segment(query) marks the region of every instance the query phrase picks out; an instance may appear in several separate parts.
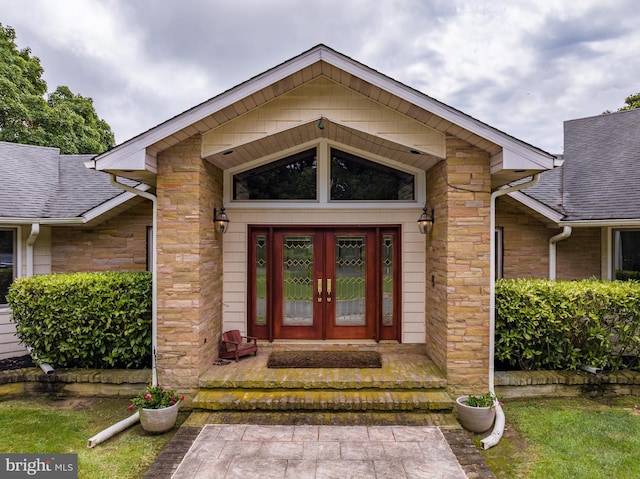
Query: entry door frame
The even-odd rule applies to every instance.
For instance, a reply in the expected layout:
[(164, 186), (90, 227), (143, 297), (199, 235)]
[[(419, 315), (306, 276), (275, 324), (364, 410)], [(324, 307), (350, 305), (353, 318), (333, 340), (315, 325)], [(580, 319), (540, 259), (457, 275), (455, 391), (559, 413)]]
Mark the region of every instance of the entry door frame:
[[(366, 263), (372, 265), (373, 271), (367, 273), (367, 280), (372, 282), (371, 287), (375, 296), (374, 302), (367, 314), (373, 314), (372, 336), (364, 339), (401, 341), (401, 225), (366, 225), (358, 226), (336, 225), (249, 225), (247, 292), (247, 330), (249, 335), (272, 341), (282, 338), (276, 337), (275, 316), (278, 312), (278, 306), (274, 304), (273, 286), (278, 279), (276, 272), (276, 261), (280, 259), (274, 252), (275, 237), (277, 233), (307, 234), (318, 231), (336, 233), (358, 233), (369, 234), (373, 239), (373, 245), (367, 253), (369, 257)], [(383, 239), (392, 239), (392, 264), (390, 268), (393, 279), (392, 284), (392, 321), (383, 320), (383, 296), (390, 294), (387, 287), (382, 286), (382, 255)], [(258, 236), (270, 246), (262, 253), (261, 260), (267, 264), (266, 273), (262, 275), (267, 284), (261, 288), (256, 286), (256, 262), (257, 256), (256, 243)], [(322, 323), (321, 339), (330, 341), (335, 338), (327, 339), (327, 329)], [(334, 248), (333, 242), (325, 242), (325, 248)], [(258, 288), (264, 297), (260, 299), (256, 298)], [(339, 326), (347, 335), (349, 326)], [(314, 282), (318, 276), (314, 271)], [(322, 289), (327, 288), (325, 282)], [(331, 332), (328, 336), (336, 336)], [(259, 322), (258, 315), (262, 318)]]

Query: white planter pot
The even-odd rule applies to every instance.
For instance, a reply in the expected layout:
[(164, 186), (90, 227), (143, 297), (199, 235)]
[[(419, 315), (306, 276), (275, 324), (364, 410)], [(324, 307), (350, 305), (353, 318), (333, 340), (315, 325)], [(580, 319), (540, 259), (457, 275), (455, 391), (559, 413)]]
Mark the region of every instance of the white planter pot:
[(466, 404), (468, 396), (457, 397), (456, 404), (457, 419), (464, 428), (475, 433), (482, 433), (489, 430), (493, 424), (495, 417), (495, 407), (471, 407)]
[(140, 411), (140, 421), (142, 426), (145, 431), (153, 433), (162, 433), (171, 429), (176, 423), (179, 405), (179, 402), (174, 405), (166, 408), (158, 409), (148, 409), (142, 408)]

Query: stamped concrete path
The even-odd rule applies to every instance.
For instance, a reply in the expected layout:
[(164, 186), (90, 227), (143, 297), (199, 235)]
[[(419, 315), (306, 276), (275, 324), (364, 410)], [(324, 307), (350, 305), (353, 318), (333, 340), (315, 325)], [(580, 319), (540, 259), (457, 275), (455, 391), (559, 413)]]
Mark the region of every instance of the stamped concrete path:
[(439, 428), (435, 427), (393, 426), (308, 426), (218, 425), (205, 425), (174, 475), (172, 479), (223, 479), (255, 477), (262, 479), (298, 479), (309, 478), (322, 479), (372, 478), (414, 479), (444, 478), (451, 479), (467, 479), (466, 475)]

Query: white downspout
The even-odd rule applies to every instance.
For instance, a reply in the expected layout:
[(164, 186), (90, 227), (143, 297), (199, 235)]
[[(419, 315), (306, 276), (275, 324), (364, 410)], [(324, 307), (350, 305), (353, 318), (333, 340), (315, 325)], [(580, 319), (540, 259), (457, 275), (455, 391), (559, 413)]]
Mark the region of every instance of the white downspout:
[(156, 387), (158, 383), (157, 370), (157, 252), (156, 248), (157, 228), (157, 197), (149, 192), (139, 190), (130, 186), (124, 184), (117, 181), (116, 175), (109, 173), (110, 179), (110, 183), (115, 187), (142, 197), (148, 199), (152, 202), (153, 219), (152, 220), (152, 243), (151, 247), (152, 255), (152, 324), (152, 385)]
[(26, 242), (26, 277), (31, 277), (34, 273), (34, 244), (40, 232), (40, 223), (33, 223), (31, 226), (31, 231), (29, 236)]
[(564, 226), (562, 232), (556, 235), (549, 239), (549, 280), (556, 280), (556, 262), (557, 260), (556, 245), (558, 242), (568, 238), (572, 233), (572, 226)]
[(498, 444), (504, 432), (505, 418), (502, 408), (495, 394), (494, 375), (495, 377), (495, 280), (496, 282), (495, 267), (496, 262), (495, 253), (495, 225), (496, 199), (506, 194), (533, 186), (538, 182), (539, 174), (535, 174), (531, 180), (525, 183), (510, 187), (499, 189), (492, 193), (490, 199), (490, 304), (489, 308), (490, 312), (489, 353), (489, 390), (494, 396), (494, 405), (496, 412), (494, 427), (491, 434), (485, 438), (481, 440), (484, 449), (488, 449)]
[[(152, 385), (157, 387), (158, 383), (156, 358), (157, 344), (157, 255), (156, 248), (157, 214), (157, 197), (149, 192), (142, 191), (119, 182), (114, 174), (109, 173), (112, 186), (137, 195), (150, 200), (152, 204), (153, 217), (152, 222), (152, 299)], [(88, 448), (92, 448), (105, 441), (113, 436), (137, 423), (140, 419), (140, 414), (137, 410), (134, 414), (111, 426), (90, 438), (87, 445)], [(94, 163), (89, 168), (95, 168)]]

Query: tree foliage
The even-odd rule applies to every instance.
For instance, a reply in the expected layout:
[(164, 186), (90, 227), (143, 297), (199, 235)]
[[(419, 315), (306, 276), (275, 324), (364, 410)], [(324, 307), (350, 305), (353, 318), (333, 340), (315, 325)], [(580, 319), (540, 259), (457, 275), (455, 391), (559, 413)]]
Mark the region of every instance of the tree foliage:
[(629, 96), (625, 99), (625, 106), (622, 107), (618, 109), (618, 111), (622, 111), (629, 110), (637, 108), (640, 108), (640, 92), (637, 93)]
[(44, 71), (38, 57), (33, 56), (30, 48), (19, 49), (15, 41), (16, 37), (13, 27), (0, 25), (0, 140), (17, 143), (45, 146), (58, 147), (63, 154), (100, 153), (114, 146), (115, 142), (114, 136), (109, 125), (97, 116), (91, 98), (72, 93), (68, 87), (60, 86), (46, 98), (47, 85), (42, 76)]

